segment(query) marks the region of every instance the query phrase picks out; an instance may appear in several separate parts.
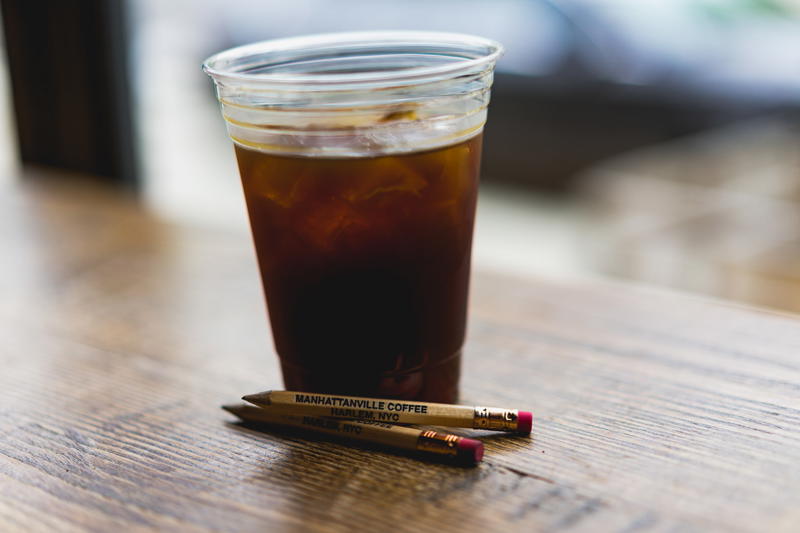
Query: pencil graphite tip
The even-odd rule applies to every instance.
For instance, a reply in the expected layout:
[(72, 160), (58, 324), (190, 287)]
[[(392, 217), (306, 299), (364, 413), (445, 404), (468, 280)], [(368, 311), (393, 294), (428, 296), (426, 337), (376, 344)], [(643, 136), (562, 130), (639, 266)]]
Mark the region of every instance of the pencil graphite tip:
[(244, 420), (246, 416), (249, 409), (255, 409), (254, 407), (243, 404), (228, 404), (220, 406), (222, 409), (239, 418)]
[(267, 391), (243, 396), (242, 399), (246, 401), (255, 405), (262, 406), (267, 406), (271, 404), (270, 395), (272, 391)]

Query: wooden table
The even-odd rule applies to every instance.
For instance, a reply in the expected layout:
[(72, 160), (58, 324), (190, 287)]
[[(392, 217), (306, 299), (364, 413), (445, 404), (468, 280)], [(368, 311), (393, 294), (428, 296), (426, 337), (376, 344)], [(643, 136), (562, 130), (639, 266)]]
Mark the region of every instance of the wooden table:
[(596, 166), (583, 176), (584, 218), (590, 230), (583, 242), (595, 253), (585, 253), (593, 270), (637, 280), (800, 314), (800, 138), (800, 119), (789, 117), (773, 116), (730, 125), (623, 155)]
[(533, 408), (537, 416), (533, 438), (486, 434), (486, 460), (477, 468), (462, 468), (276, 432), (264, 433), (236, 426), (218, 406), (245, 393), (282, 386), (272, 350), (253, 254), (247, 234), (178, 227), (157, 221), (120, 194), (93, 188), (31, 183), (0, 195), (0, 363), (0, 530), (5, 531), (349, 531), (800, 531), (800, 323), (794, 318), (624, 284), (532, 282), (479, 273), (475, 275), (463, 383), (463, 402)]

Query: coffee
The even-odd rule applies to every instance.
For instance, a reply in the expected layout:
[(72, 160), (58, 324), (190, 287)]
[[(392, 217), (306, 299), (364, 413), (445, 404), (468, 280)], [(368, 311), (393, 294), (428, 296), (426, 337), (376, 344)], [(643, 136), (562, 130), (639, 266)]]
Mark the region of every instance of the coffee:
[(235, 146), (276, 347), (282, 365), (286, 389), (449, 402), (457, 397), (461, 349), (464, 340), (471, 246), (481, 148), (481, 133), (466, 141), (437, 149), (404, 154), (335, 158), (281, 155)]

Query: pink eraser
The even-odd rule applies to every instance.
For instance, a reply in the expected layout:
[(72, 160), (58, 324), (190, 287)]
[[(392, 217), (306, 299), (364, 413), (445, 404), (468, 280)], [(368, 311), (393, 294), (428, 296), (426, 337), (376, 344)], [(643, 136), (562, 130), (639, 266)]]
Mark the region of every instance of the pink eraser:
[(462, 438), (457, 442), (458, 458), (462, 459), (471, 464), (477, 463), (482, 460), (484, 452), (484, 447), (482, 442), (474, 439)]
[(519, 411), (517, 419), (517, 432), (525, 434), (529, 434), (532, 430), (533, 420), (533, 415), (531, 412), (523, 411)]

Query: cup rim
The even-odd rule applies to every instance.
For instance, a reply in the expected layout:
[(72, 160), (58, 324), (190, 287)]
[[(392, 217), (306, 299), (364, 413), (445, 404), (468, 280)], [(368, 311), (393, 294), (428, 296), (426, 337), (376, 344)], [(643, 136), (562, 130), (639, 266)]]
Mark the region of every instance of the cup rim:
[[(466, 34), (422, 31), (390, 31), (379, 31), (328, 33), (269, 40), (236, 47), (212, 55), (203, 62), (202, 69), (218, 83), (230, 83), (278, 89), (292, 87), (347, 89), (354, 86), (395, 87), (449, 79), (467, 72), (478, 72), (490, 69), (505, 50), (500, 43), (491, 39)], [(431, 66), (416, 66), (392, 70), (369, 70), (361, 72), (300, 74), (280, 72), (266, 74), (247, 72), (273, 64), (277, 65), (303, 61), (303, 54), (330, 53), (332, 57), (340, 57), (370, 50), (383, 51), (389, 56), (393, 47), (400, 51), (404, 47), (421, 50), (424, 55), (453, 57), (454, 61)]]

